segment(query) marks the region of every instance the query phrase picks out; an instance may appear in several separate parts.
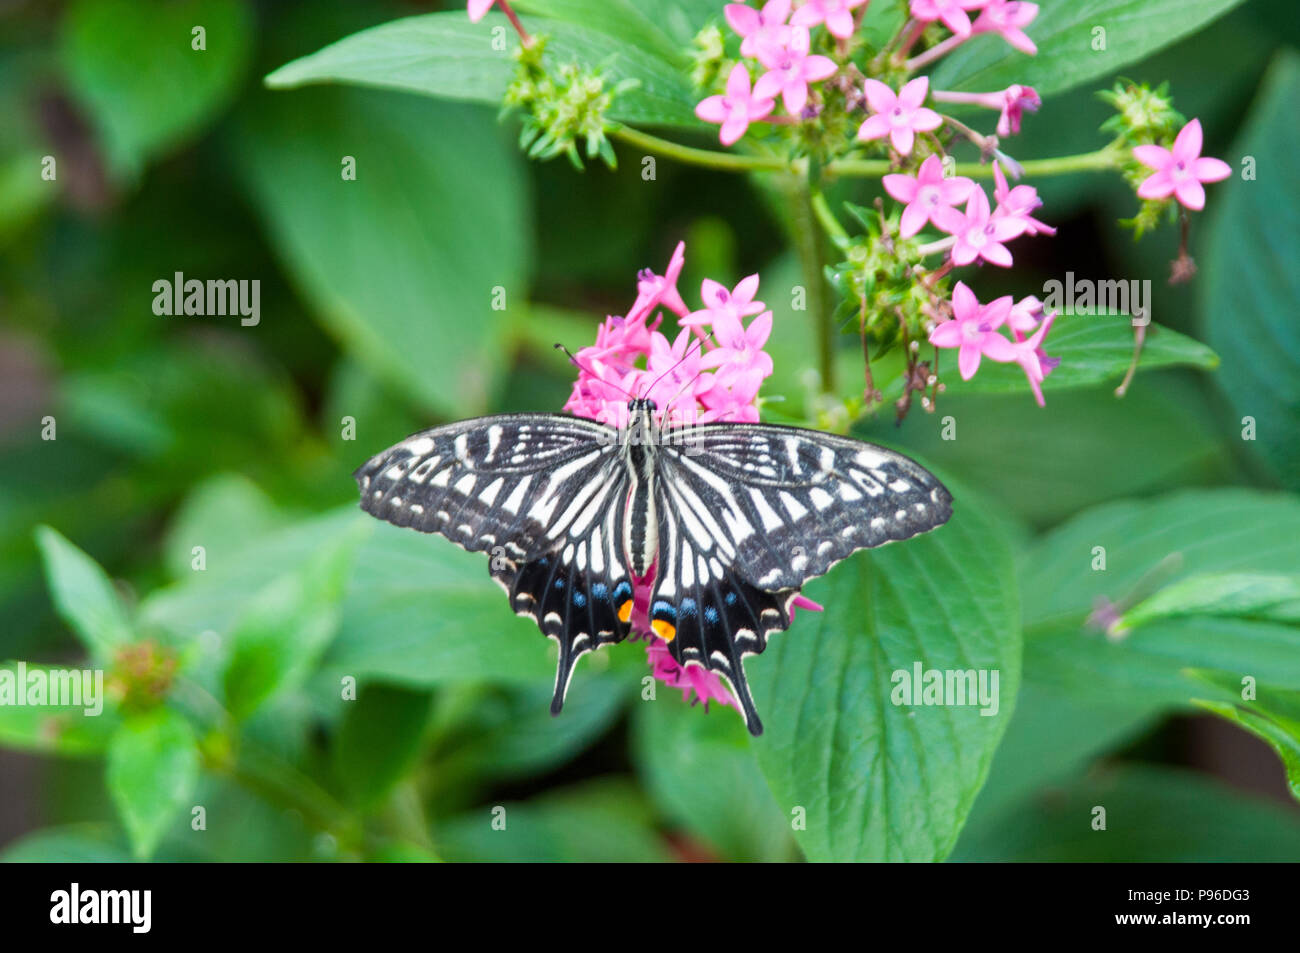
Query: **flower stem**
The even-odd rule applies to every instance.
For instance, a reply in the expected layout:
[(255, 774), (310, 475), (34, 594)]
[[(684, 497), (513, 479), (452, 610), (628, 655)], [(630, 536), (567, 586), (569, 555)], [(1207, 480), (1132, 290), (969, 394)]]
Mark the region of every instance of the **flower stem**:
[(796, 246), (807, 294), (807, 303), (814, 325), (818, 348), (822, 392), (833, 393), (835, 389), (834, 353), (830, 304), (827, 296), (824, 269), (826, 262), (818, 223), (828, 228), (826, 216), (835, 221), (824, 199), (806, 176), (791, 177), (792, 209), (791, 232)]
[(726, 171), (748, 172), (767, 171), (790, 172), (795, 166), (788, 160), (774, 156), (753, 156), (702, 149), (687, 146), (649, 134), (631, 127), (619, 124), (610, 126), (609, 133), (613, 137), (648, 151), (692, 165)]
[(940, 58), (950, 52), (970, 38), (971, 33), (964, 37), (955, 34), (915, 56), (905, 62), (905, 69), (910, 73)]
[(523, 46), (528, 47), (532, 45), (533, 40), (522, 25), (517, 15), (510, 5), (508, 0), (499, 0), (498, 5), (505, 14), (520, 37)]
[[(1025, 175), (1043, 177), (1088, 171), (1103, 171), (1119, 167), (1118, 154), (1111, 146), (1092, 152), (1046, 159), (1028, 160), (1021, 162)], [(826, 174), (838, 176), (877, 178), (891, 172), (891, 162), (887, 160), (840, 159), (831, 162), (825, 168)], [(974, 163), (957, 163), (955, 174), (978, 178), (991, 178), (993, 174), (992, 164)]]
[(834, 215), (821, 189), (813, 189), (810, 196), (811, 208), (817, 219), (836, 245), (843, 247), (850, 241), (850, 235)]

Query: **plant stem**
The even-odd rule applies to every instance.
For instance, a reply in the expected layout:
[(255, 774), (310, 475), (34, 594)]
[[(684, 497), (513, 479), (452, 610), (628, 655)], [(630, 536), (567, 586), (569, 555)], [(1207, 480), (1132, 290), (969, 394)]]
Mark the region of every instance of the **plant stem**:
[(749, 172), (762, 171), (791, 172), (797, 167), (790, 161), (779, 157), (753, 156), (702, 149), (682, 145), (621, 124), (611, 126), (609, 132), (611, 136), (650, 152), (678, 160), (691, 165), (727, 171)]
[[(1110, 146), (1092, 152), (1045, 159), (1029, 160), (1020, 163), (1026, 176), (1044, 177), (1086, 171), (1102, 171), (1119, 167), (1119, 153)], [(891, 161), (884, 159), (872, 160), (841, 159), (830, 162), (824, 169), (828, 175), (877, 178), (891, 172)], [(992, 163), (956, 163), (956, 174), (977, 178), (992, 178)]]
[(815, 326), (818, 348), (822, 392), (833, 393), (835, 385), (834, 350), (832, 332), (832, 318), (826, 293), (825, 260), (818, 222), (826, 228), (827, 218), (842, 232), (818, 190), (813, 187), (806, 176), (791, 177), (792, 209), (791, 229), (804, 279), (808, 308)]
[(812, 211), (827, 233), (837, 245), (845, 245), (850, 239), (850, 235), (834, 215), (821, 189), (812, 189), (810, 198)]

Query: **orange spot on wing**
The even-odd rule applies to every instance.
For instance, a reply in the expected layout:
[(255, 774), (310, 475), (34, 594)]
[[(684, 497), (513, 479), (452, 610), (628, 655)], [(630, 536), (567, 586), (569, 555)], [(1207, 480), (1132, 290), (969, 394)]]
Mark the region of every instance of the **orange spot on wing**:
[(671, 642), (675, 637), (676, 631), (674, 626), (666, 621), (656, 619), (650, 623), (655, 632), (666, 642)]
[(620, 606), (617, 613), (619, 620), (625, 623), (630, 621), (633, 605), (633, 600), (628, 599)]

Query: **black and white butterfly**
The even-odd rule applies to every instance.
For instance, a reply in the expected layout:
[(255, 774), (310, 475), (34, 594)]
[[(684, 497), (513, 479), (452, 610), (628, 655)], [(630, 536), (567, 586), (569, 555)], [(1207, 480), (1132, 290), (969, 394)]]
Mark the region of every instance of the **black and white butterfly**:
[(477, 418), (417, 433), (374, 457), (356, 471), (363, 510), (391, 523), (445, 536), (467, 550), (490, 552), (490, 574), (504, 587), (514, 612), (531, 617), (560, 648), (552, 712), (559, 713), (578, 657), (630, 635), (634, 583), (655, 571), (647, 616), (680, 665), (701, 665), (727, 679), (755, 736), (763, 731), (742, 669), (744, 656), (763, 652), (770, 633), (788, 628), (792, 603), (805, 583), (857, 550), (906, 539), (941, 525), (951, 516), (951, 494), (934, 476), (914, 461), (883, 447), (807, 429), (762, 424), (717, 423), (658, 429), (653, 401), (633, 398), (625, 430), (561, 414), (511, 414)]

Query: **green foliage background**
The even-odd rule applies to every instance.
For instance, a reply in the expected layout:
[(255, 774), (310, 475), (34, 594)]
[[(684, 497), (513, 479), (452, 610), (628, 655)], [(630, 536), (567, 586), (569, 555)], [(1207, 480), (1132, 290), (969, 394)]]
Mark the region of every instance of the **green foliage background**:
[[(937, 534), (852, 559), (807, 590), (828, 611), (804, 616), (748, 666), (768, 733), (752, 742), (733, 712), (689, 710), (671, 689), (643, 699), (643, 651), (628, 644), (583, 660), (562, 718), (550, 718), (551, 645), (509, 612), (478, 557), (359, 514), (349, 472), (372, 453), (432, 423), (490, 411), (558, 409), (572, 378), (550, 343), (586, 344), (601, 317), (629, 306), (638, 267), (661, 269), (677, 239), (687, 240), (686, 300), (705, 275), (732, 283), (756, 269), (775, 314), (773, 394), (782, 418), (803, 418), (814, 336), (788, 294), (800, 280), (775, 196), (756, 182), (659, 161), (653, 182), (627, 148), (616, 171), (526, 163), (495, 110), (510, 62), (483, 42), (499, 15), (472, 27), (460, 6), (233, 0), (81, 0), (8, 4), (0, 17), (0, 395), (0, 666), (104, 667), (117, 694), (99, 719), (71, 710), (0, 707), (2, 859), (741, 860), (1281, 860), (1299, 857), (1300, 711), (1300, 323), (1297, 319), (1300, 27), (1285, 0), (1043, 0), (1038, 59), (1008, 58), (991, 37), (974, 40), (937, 69), (944, 84), (971, 89), (1030, 82), (1046, 100), (1008, 147), (1019, 160), (1096, 149), (1107, 108), (1092, 95), (1119, 76), (1171, 84), (1179, 110), (1204, 122), (1208, 153), (1257, 172), (1214, 187), (1191, 236), (1200, 273), (1190, 286), (1164, 284), (1178, 237), (1166, 229), (1137, 244), (1116, 224), (1137, 202), (1119, 178), (1083, 174), (1036, 181), (1059, 235), (1026, 248), (1014, 271), (971, 278), (979, 296), (1035, 293), (1051, 278), (1152, 278), (1156, 329), (1137, 382), (1122, 401), (1112, 391), (1128, 360), (1127, 335), (1063, 319), (1054, 336), (1065, 365), (1046, 385), (1046, 410), (995, 372), (941, 396), (938, 413), (871, 419), (854, 431), (924, 458), (956, 491), (957, 518)], [(684, 45), (722, 6), (713, 0), (521, 0), (519, 7), (561, 50), (641, 81), (614, 115), (709, 144), (693, 117)], [(928, 667), (999, 669), (1000, 713), (890, 705), (889, 673), (921, 658)], [(261, 280), (261, 324), (241, 328), (237, 318), (154, 316), (152, 283), (173, 276)], [(1261, 782), (1196, 744), (1232, 724), (1231, 749), (1272, 751)], [(1115, 641), (1084, 625), (1100, 599), (1119, 604), (1129, 631)], [(1108, 23), (1113, 43), (1105, 57), (1077, 52), (1079, 30)], [(862, 389), (856, 337), (843, 338), (842, 393)], [(869, 204), (870, 187), (843, 185), (835, 198)], [(206, 27), (206, 51), (189, 49), (194, 24)], [(44, 156), (57, 157), (57, 181), (40, 178)], [(343, 156), (356, 158), (356, 182), (339, 176)], [(57, 440), (40, 439), (44, 416), (57, 419)], [(1258, 682), (1257, 698), (1241, 699), (1243, 675)]]

